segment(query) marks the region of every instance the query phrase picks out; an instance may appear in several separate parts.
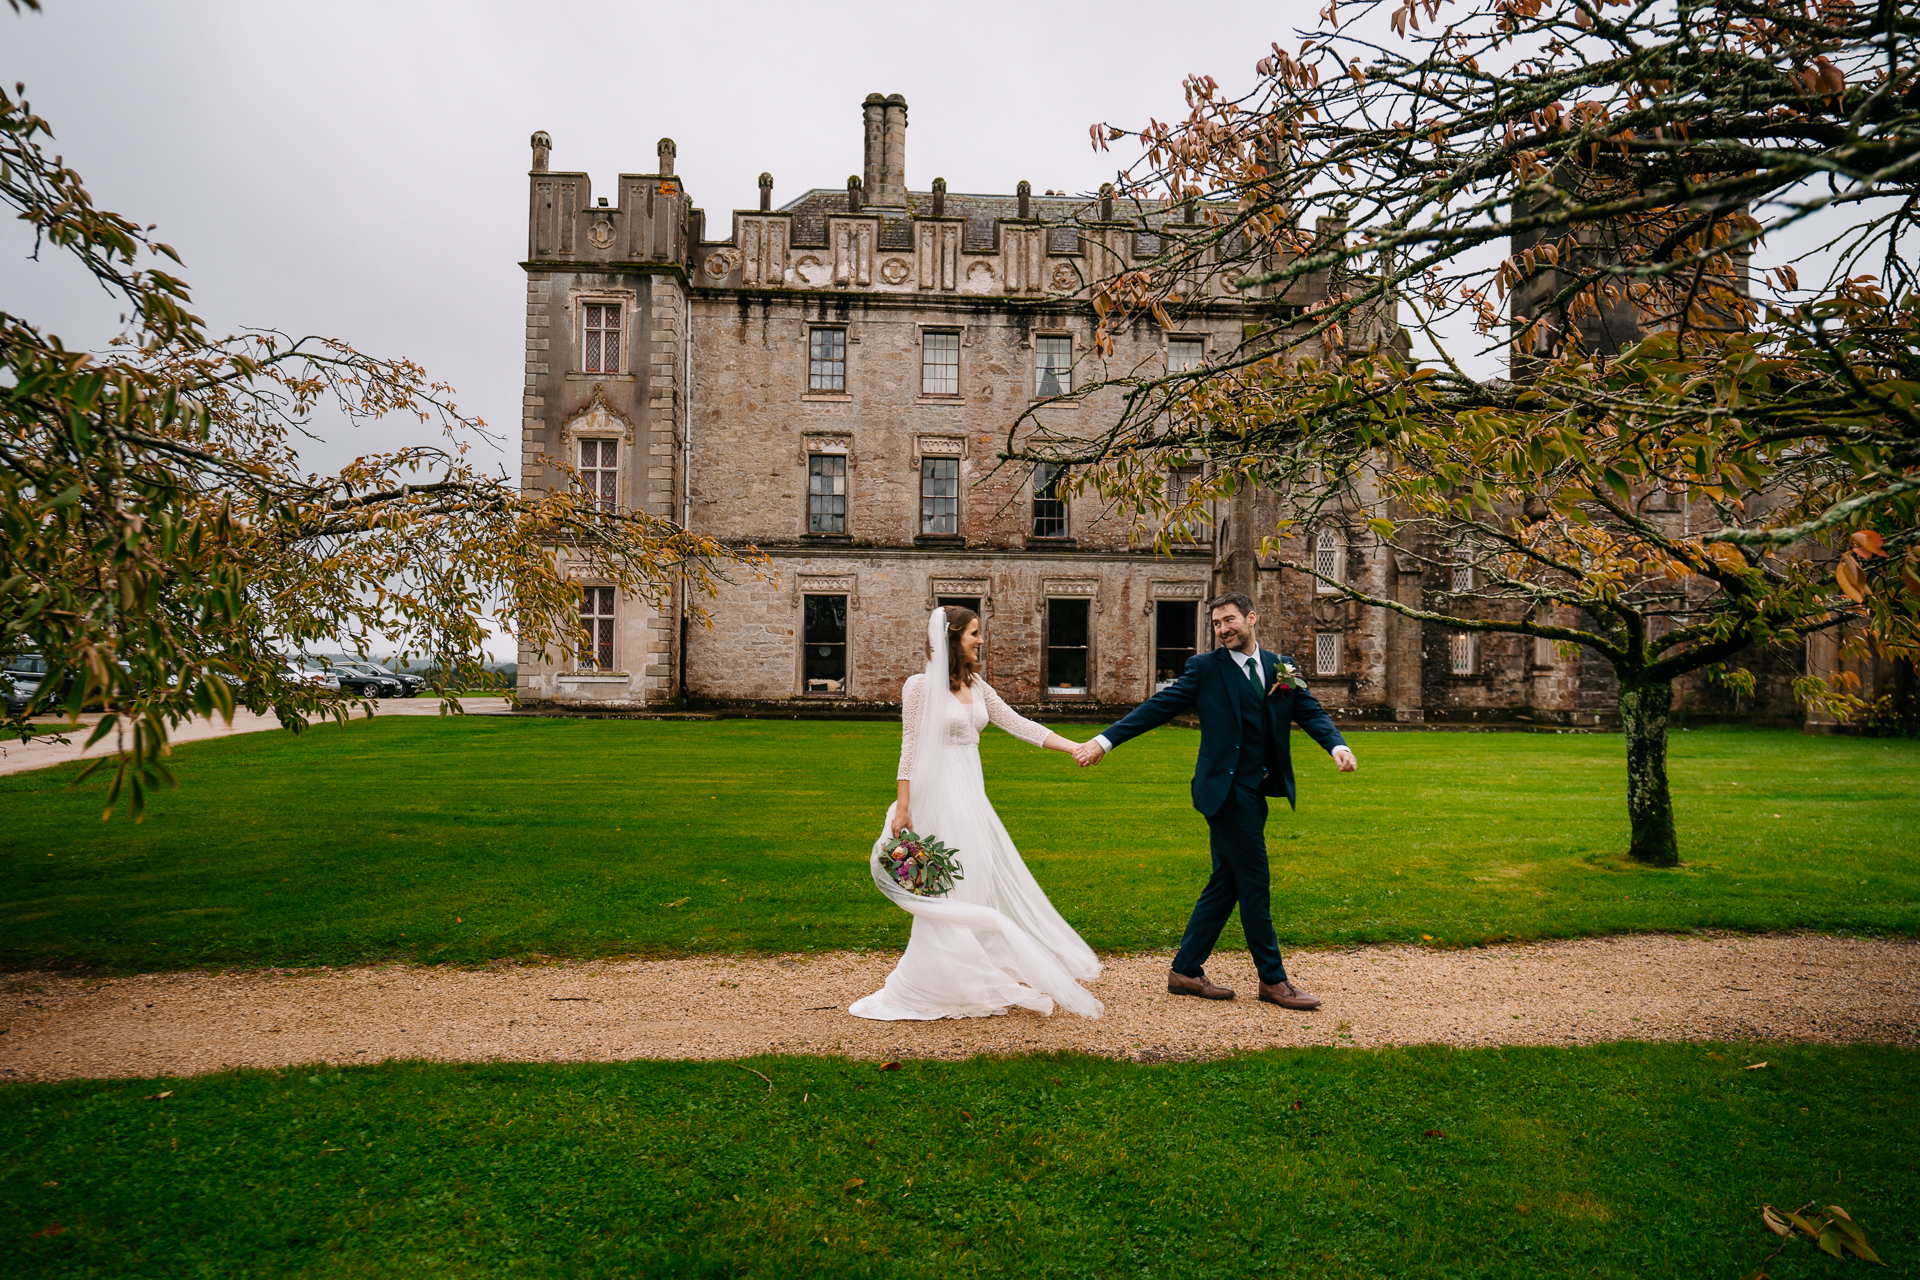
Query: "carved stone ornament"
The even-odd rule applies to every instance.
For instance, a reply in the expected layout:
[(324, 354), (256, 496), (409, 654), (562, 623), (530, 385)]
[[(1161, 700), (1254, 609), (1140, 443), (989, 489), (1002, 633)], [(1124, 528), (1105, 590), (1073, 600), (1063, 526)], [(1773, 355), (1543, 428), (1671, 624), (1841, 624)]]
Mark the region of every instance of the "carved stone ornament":
[(617, 438), (630, 447), (635, 440), (633, 425), (629, 418), (611, 406), (603, 385), (595, 382), (587, 404), (566, 419), (561, 433), (570, 454), (572, 441), (589, 438)]
[(828, 267), (820, 257), (810, 253), (799, 257), (794, 265), (794, 273), (798, 278), (801, 285), (809, 287), (820, 286), (826, 282), (830, 273)]
[(854, 439), (850, 432), (809, 431), (802, 434), (802, 463), (809, 454), (838, 454), (847, 456), (849, 467), (855, 466), (855, 462), (852, 456)]
[(921, 435), (916, 438), (916, 446), (919, 456), (948, 457), (966, 457), (966, 442), (965, 437), (941, 435)]
[(904, 259), (893, 257), (885, 260), (880, 269), (881, 278), (886, 284), (897, 285), (905, 281), (910, 273), (910, 267)]
[(1347, 609), (1343, 601), (1324, 599), (1315, 601), (1313, 612), (1315, 622), (1321, 626), (1328, 627), (1345, 624)]
[(932, 578), (929, 585), (929, 597), (947, 596), (952, 597), (987, 597), (990, 593), (990, 582), (986, 579)]
[(1206, 582), (1192, 581), (1152, 581), (1150, 585), (1150, 597), (1155, 600), (1199, 600), (1205, 596), (1207, 588)]
[(968, 292), (986, 292), (992, 288), (994, 281), (994, 271), (991, 264), (981, 261), (977, 261), (968, 266), (963, 289)]
[(856, 575), (817, 575), (801, 573), (796, 575), (794, 591), (790, 601), (791, 608), (799, 608), (806, 594), (844, 594), (849, 596), (849, 605), (858, 609), (859, 601)]
[(1043, 580), (1043, 596), (1052, 597), (1094, 597), (1097, 593), (1097, 581), (1085, 579), (1057, 579), (1049, 578)]
[(735, 264), (731, 255), (722, 250), (709, 255), (705, 261), (704, 268), (707, 275), (714, 280), (724, 279), (733, 269)]
[(993, 605), (989, 579), (964, 579), (931, 577), (928, 582), (926, 607), (929, 611), (936, 606), (940, 597), (978, 598), (981, 602), (980, 611), (984, 618), (993, 614)]
[(1062, 262), (1056, 265), (1051, 273), (1051, 285), (1054, 292), (1069, 293), (1076, 291), (1079, 286), (1079, 275), (1070, 264)]
[(615, 239), (614, 229), (610, 221), (601, 217), (594, 222), (588, 233), (589, 243), (596, 249), (604, 250), (611, 247)]

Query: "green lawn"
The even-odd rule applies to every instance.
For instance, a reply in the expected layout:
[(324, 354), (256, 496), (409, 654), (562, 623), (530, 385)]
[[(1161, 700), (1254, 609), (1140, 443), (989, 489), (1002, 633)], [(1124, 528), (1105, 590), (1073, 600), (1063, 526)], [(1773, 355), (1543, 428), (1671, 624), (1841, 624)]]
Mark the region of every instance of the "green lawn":
[(1622, 1044), (1575, 1050), (1292, 1051), (1155, 1067), (1071, 1056), (904, 1064), (898, 1072), (826, 1058), (749, 1060), (773, 1085), (733, 1063), (657, 1062), (577, 1066), (388, 1064), (159, 1080), (8, 1086), (0, 1094), (0, 1270), (46, 1277), (733, 1276), (929, 1277), (1588, 1276), (1736, 1277), (1755, 1268), (1774, 1243), (1758, 1221), (1758, 1205), (1841, 1204), (1890, 1268), (1843, 1267), (1800, 1240), (1773, 1275), (1916, 1274), (1920, 1056), (1887, 1048)]
[[(394, 717), (292, 735), (265, 732), (181, 747), (175, 761), (182, 789), (155, 797), (144, 825), (98, 821), (99, 786), (67, 789), (70, 767), (0, 778), (0, 968), (79, 963), (122, 972), (217, 964), (340, 964), (390, 957), (463, 963), (540, 954), (579, 956), (726, 949), (773, 951), (904, 945), (908, 920), (872, 890), (864, 862), (892, 788), (899, 730), (888, 723), (668, 722)], [(1288, 946), (1435, 939), (1441, 945), (1656, 929), (1819, 930), (1916, 935), (1920, 918), (1920, 741), (1808, 738), (1789, 732), (1713, 730), (1675, 734), (1672, 767), (1684, 866), (1660, 871), (1627, 863), (1620, 737), (1425, 733), (1354, 735), (1362, 771), (1343, 777), (1300, 735), (1301, 809), (1270, 820), (1279, 930)], [(1103, 951), (1173, 947), (1207, 869), (1205, 827), (1187, 801), (1195, 734), (1171, 727), (1125, 746), (1092, 771), (993, 733), (984, 746), (990, 788), (1007, 824), (1066, 918)]]

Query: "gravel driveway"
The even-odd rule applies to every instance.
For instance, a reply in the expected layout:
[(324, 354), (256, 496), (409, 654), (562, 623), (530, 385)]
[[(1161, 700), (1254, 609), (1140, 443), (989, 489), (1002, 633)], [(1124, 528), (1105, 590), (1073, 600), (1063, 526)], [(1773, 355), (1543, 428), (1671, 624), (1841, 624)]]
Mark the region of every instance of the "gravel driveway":
[(1201, 1057), (1272, 1046), (1574, 1044), (1624, 1039), (1868, 1041), (1920, 1044), (1919, 943), (1801, 936), (1646, 936), (1459, 950), (1387, 947), (1298, 954), (1289, 961), (1291, 976), (1326, 1001), (1316, 1013), (1291, 1013), (1253, 1000), (1254, 975), (1245, 954), (1217, 956), (1209, 975), (1241, 990), (1233, 1002), (1208, 1002), (1165, 994), (1166, 954), (1114, 957), (1092, 989), (1107, 1005), (1102, 1020), (1028, 1014), (926, 1023), (876, 1023), (850, 1017), (844, 1006), (879, 986), (895, 959), (893, 953), (568, 963), (469, 970), (396, 966), (218, 975), (173, 973), (101, 980), (23, 972), (0, 979), (0, 1079), (173, 1075), (315, 1062), (356, 1063), (393, 1057), (450, 1060), (601, 1061), (640, 1058), (722, 1058), (768, 1053), (840, 1053), (870, 1059), (1070, 1050), (1150, 1060)]

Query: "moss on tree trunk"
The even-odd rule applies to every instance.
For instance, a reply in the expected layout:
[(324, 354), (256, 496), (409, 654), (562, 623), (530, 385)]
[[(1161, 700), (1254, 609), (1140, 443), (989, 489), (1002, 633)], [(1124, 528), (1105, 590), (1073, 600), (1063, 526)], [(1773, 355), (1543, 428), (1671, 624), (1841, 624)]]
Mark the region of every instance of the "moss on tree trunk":
[(1651, 865), (1672, 866), (1679, 862), (1675, 826), (1666, 768), (1668, 729), (1673, 694), (1671, 682), (1622, 680), (1619, 703), (1627, 745), (1628, 803), (1631, 827), (1630, 857)]

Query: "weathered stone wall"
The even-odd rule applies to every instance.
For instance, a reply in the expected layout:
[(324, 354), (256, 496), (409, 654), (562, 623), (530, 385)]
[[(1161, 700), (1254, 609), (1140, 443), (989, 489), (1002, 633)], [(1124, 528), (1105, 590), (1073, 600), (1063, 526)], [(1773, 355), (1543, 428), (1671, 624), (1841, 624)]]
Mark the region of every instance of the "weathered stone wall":
[[(695, 628), (689, 642), (689, 694), (699, 703), (896, 703), (903, 680), (925, 664), (925, 617), (940, 596), (982, 599), (987, 680), (1010, 702), (1047, 705), (1064, 714), (1140, 701), (1152, 693), (1154, 603), (1162, 598), (1186, 602), (1197, 610), (1207, 587), (1205, 563), (1107, 555), (979, 555), (900, 550), (811, 554), (798, 550), (777, 553), (763, 578), (731, 587), (712, 605), (718, 623), (710, 633)], [(802, 688), (802, 597), (809, 592), (849, 596), (847, 688), (836, 695), (810, 695)], [(1049, 697), (1040, 686), (1045, 607), (1048, 598), (1090, 600), (1090, 683), (1085, 696)]]

